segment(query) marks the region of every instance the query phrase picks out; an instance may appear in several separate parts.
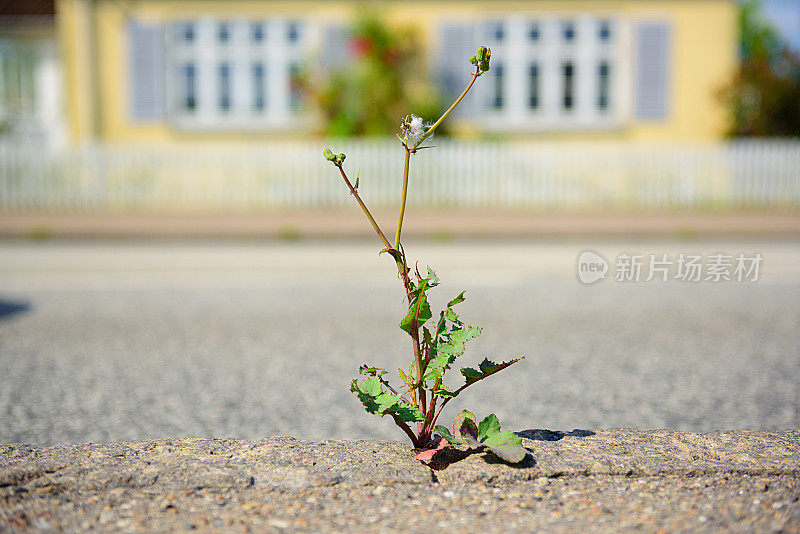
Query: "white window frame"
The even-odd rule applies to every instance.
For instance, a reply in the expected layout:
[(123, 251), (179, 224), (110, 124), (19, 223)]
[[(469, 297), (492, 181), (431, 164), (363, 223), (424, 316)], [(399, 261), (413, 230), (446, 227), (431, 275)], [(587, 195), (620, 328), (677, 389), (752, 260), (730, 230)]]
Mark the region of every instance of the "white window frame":
[[(482, 126), (491, 131), (506, 132), (577, 130), (610, 130), (624, 126), (630, 115), (632, 63), (630, 48), (631, 24), (617, 13), (551, 12), (516, 13), (500, 15), (485, 15), (486, 22), (476, 24), (476, 38), (479, 43), (487, 43), (492, 49), (492, 65), (502, 63), (504, 67), (504, 108), (494, 110), (489, 103), (493, 96), (492, 69), (487, 73), (488, 83), (478, 84), (479, 115)], [(574, 71), (573, 109), (569, 111), (563, 108), (563, 81), (562, 64), (572, 60)], [(605, 111), (599, 108), (599, 64), (604, 61), (609, 63), (609, 105)], [(538, 67), (538, 108), (530, 108), (530, 67), (534, 62)], [(561, 24), (566, 21), (574, 21), (576, 34), (571, 42), (564, 42)], [(601, 22), (608, 20), (611, 25), (611, 36), (607, 42), (600, 41), (599, 31)], [(499, 43), (493, 39), (494, 24), (499, 21), (504, 23), (504, 41)], [(529, 31), (532, 23), (537, 23), (539, 36), (536, 42), (529, 41)]]
[[(167, 39), (167, 109), (170, 122), (177, 128), (189, 130), (259, 130), (284, 129), (297, 126), (302, 114), (299, 109), (292, 109), (290, 69), (293, 64), (302, 65), (309, 56), (314, 33), (309, 22), (300, 17), (234, 17), (186, 17), (175, 20), (168, 24)], [(196, 101), (194, 113), (187, 111), (182, 104), (183, 85), (182, 72), (183, 66), (190, 62), (195, 64), (196, 88)], [(253, 66), (256, 62), (264, 65), (265, 106), (261, 111), (253, 107), (254, 96)], [(231, 106), (226, 113), (220, 106), (220, 91), (219, 70), (222, 63), (230, 64)], [(194, 23), (194, 39), (192, 43), (183, 42), (181, 28), (184, 23)], [(225, 43), (218, 41), (218, 28), (221, 23), (229, 24), (229, 38)], [(264, 38), (260, 41), (253, 40), (253, 23), (263, 23)], [(289, 26), (294, 23), (299, 25), (299, 39), (293, 43), (288, 41)]]

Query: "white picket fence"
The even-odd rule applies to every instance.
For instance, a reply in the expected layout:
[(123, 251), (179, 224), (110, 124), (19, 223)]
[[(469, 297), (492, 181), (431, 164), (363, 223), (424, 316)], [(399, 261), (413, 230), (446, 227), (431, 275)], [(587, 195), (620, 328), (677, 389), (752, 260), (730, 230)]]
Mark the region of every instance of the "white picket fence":
[[(401, 187), (403, 152), (396, 142), (385, 140), (319, 140), (238, 145), (147, 146), (116, 146), (100, 145), (51, 153), (39, 147), (11, 142), (0, 143), (0, 211), (197, 210), (260, 210), (278, 208), (339, 207), (352, 202), (336, 170), (321, 157), (324, 146), (348, 154), (345, 167), (353, 180), (360, 174), (360, 194), (373, 207), (395, 206)], [(650, 145), (616, 143), (496, 142), (463, 142), (436, 140), (436, 148), (422, 151), (413, 157), (409, 201), (412, 206), (450, 207), (619, 208), (800, 207), (800, 141), (763, 141), (747, 140), (714, 144)]]

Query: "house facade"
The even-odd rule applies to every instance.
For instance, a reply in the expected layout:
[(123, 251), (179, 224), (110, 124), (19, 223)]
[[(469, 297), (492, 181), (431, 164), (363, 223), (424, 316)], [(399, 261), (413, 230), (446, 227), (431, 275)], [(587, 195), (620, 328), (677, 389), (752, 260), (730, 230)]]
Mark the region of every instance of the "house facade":
[(22, 139), (27, 143), (55, 147), (65, 143), (66, 125), (64, 119), (63, 78), (59, 58), (53, 0), (34, 0), (22, 1), (6, 0), (0, 2), (0, 140), (7, 138)]
[[(480, 43), (493, 49), (491, 70), (466, 100), (454, 130), (470, 136), (658, 141), (708, 141), (721, 138), (727, 127), (727, 114), (718, 94), (738, 65), (735, 0), (636, 0), (490, 1), (407, 0), (403, 2), (371, 2), (390, 23), (416, 25), (424, 42), (429, 72), (445, 94), (458, 94), (470, 79), (467, 59)], [(315, 130), (319, 117), (304, 99), (296, 79), (301, 70), (343, 66), (352, 58), (347, 26), (364, 4), (350, 1), (231, 0), (224, 2), (201, 0), (57, 0), (56, 5), (69, 135), (75, 141), (174, 143), (203, 140), (243, 140), (299, 137)]]

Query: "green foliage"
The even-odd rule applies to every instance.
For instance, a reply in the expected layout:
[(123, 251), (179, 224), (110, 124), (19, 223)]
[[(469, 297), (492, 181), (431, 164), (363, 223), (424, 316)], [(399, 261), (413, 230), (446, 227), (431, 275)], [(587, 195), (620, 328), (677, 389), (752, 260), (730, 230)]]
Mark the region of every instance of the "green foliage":
[(399, 394), (387, 392), (382, 381), (377, 376), (364, 379), (351, 381), (350, 391), (356, 393), (368, 413), (379, 415), (392, 415), (405, 422), (418, 421), (425, 421), (425, 416), (414, 406), (401, 398)]
[(484, 46), (480, 46), (476, 55), (470, 57), (469, 62), (477, 67), (479, 73), (487, 72), (490, 68), (489, 64), (491, 56), (491, 50)]
[(720, 91), (720, 96), (727, 105), (731, 115), (731, 136), (800, 136), (800, 57), (781, 38), (769, 24), (761, 12), (761, 1), (749, 0), (740, 5), (741, 64), (738, 72), (731, 83)]
[[(466, 300), (464, 291), (448, 302), (433, 330), (424, 326), (432, 317), (427, 291), (439, 285), (439, 278), (433, 270), (428, 268), (426, 276), (418, 274), (416, 282), (411, 282), (410, 303), (407, 313), (400, 323), (400, 327), (411, 336), (422, 330), (421, 345), (424, 357), (420, 380), (415, 379), (414, 365), (407, 373), (400, 369), (399, 373), (408, 394), (420, 388), (425, 391), (430, 391), (433, 402), (448, 401), (469, 386), (494, 374), (518, 362), (520, 358), (501, 363), (495, 363), (486, 358), (475, 368), (462, 367), (460, 371), (466, 380), (462, 386), (454, 390), (442, 385), (442, 379), (456, 359), (464, 354), (467, 341), (476, 338), (481, 332), (480, 327), (466, 326), (452, 308)], [(495, 415), (488, 416), (479, 425), (471, 412), (464, 410), (457, 417), (451, 434), (438, 425), (435, 430), (452, 444), (463, 443), (472, 448), (487, 447), (504, 460), (517, 457), (519, 451), (513, 447), (520, 440), (512, 433), (500, 433), (500, 424)], [(386, 389), (392, 387), (382, 379), (386, 371), (379, 368), (363, 365), (359, 372), (370, 377), (359, 382), (354, 380), (350, 390), (355, 392), (369, 413), (396, 416), (402, 421), (429, 421), (426, 415), (397, 393), (388, 393)]]
[[(490, 67), (491, 51), (482, 45), (470, 60), (475, 67), (472, 80), (459, 98), (431, 125), (426, 125), (418, 115), (408, 115), (402, 122), (400, 141), (405, 153), (402, 199), (394, 246), (389, 242), (358, 193), (358, 177), (353, 188), (343, 166), (345, 155), (334, 153), (330, 148), (323, 151), (324, 158), (335, 165), (384, 246), (379, 254), (386, 253), (395, 260), (409, 306), (398, 326), (411, 337), (413, 360), (408, 371), (398, 370), (403, 386), (396, 390), (385, 377), (388, 373), (382, 368), (362, 364), (359, 370), (361, 377), (352, 381), (350, 388), (369, 413), (381, 416), (389, 415), (408, 436), (416, 448), (429, 448), (417, 457), (427, 462), (446, 442), (432, 440), (434, 429), (451, 444), (464, 444), (475, 449), (486, 447), (507, 462), (518, 463), (525, 455), (520, 439), (511, 432), (501, 432), (499, 422), (493, 414), (478, 423), (473, 413), (465, 410), (459, 413), (453, 426), (453, 433), (436, 424), (443, 407), (466, 388), (516, 363), (520, 358), (497, 364), (486, 358), (475, 368), (462, 366), (461, 373), (466, 382), (456, 389), (446, 386), (442, 380), (455, 361), (465, 353), (467, 342), (479, 336), (482, 328), (465, 324), (453, 308), (466, 300), (463, 291), (447, 303), (434, 324), (428, 292), (441, 283), (437, 275), (429, 266), (424, 277), (417, 269), (412, 275), (400, 240), (408, 181), (408, 171), (411, 156), (421, 149), (420, 144), (430, 137), (471, 88), (477, 78)], [(369, 39), (365, 61), (373, 68), (383, 69), (395, 38), (386, 27), (372, 19), (364, 19), (360, 35)], [(391, 106), (371, 104), (364, 96), (355, 107), (382, 113)], [(399, 64), (391, 75), (406, 81), (412, 76)], [(382, 81), (371, 80), (365, 87), (380, 94)], [(369, 119), (364, 122), (359, 131), (368, 133), (377, 120)], [(417, 423), (417, 433), (413, 431), (407, 423)], [(390, 93), (396, 96), (396, 87)]]
[(427, 297), (427, 291), (432, 288), (438, 285), (439, 281), (434, 271), (428, 268), (428, 275), (424, 278), (418, 275), (418, 283), (412, 286), (412, 296), (407, 315), (400, 321), (400, 328), (410, 334), (412, 333), (412, 329), (417, 328), (425, 324), (432, 316), (430, 307)]
[(323, 149), (323, 155), (327, 161), (332, 163), (336, 166), (341, 166), (345, 160), (346, 156), (344, 153), (334, 154), (330, 148)]
[(325, 120), (324, 133), (333, 136), (373, 136), (392, 135), (398, 124), (398, 118), (407, 114), (406, 110), (413, 109), (426, 121), (435, 117), (441, 102), (434, 85), (430, 82), (425, 63), (424, 48), (418, 35), (412, 28), (390, 26), (373, 12), (366, 10), (350, 29), (353, 60), (346, 68), (326, 72), (322, 80), (307, 81), (307, 91), (315, 101)]
[(446, 427), (437, 425), (434, 430), (451, 444), (456, 445), (465, 445), (471, 449), (487, 448), (504, 461), (511, 463), (519, 463), (525, 458), (527, 451), (522, 445), (521, 439), (511, 431), (501, 431), (499, 421), (495, 414), (491, 414), (478, 423), (474, 414), (464, 409), (454, 418), (452, 434)]

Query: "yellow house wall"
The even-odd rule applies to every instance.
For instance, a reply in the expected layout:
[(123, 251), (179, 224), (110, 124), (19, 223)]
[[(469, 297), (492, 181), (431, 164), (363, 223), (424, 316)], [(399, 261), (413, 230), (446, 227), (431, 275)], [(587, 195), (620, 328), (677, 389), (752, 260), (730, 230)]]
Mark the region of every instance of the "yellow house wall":
[[(736, 6), (734, 0), (631, 0), (497, 1), (493, 2), (408, 0), (369, 3), (382, 9), (389, 20), (398, 24), (415, 24), (428, 47), (434, 47), (438, 22), (449, 16), (484, 18), (494, 14), (545, 11), (549, 12), (614, 13), (633, 21), (653, 19), (671, 21), (668, 116), (665, 120), (640, 121), (630, 117), (617, 129), (599, 132), (542, 133), (536, 137), (575, 139), (606, 139), (652, 141), (706, 141), (721, 138), (727, 127), (726, 111), (716, 95), (736, 69)], [(129, 116), (128, 101), (126, 20), (131, 17), (166, 21), (208, 14), (261, 17), (280, 14), (320, 22), (350, 20), (360, 4), (347, 1), (289, 1), (283, 0), (215, 2), (204, 0), (94, 0), (91, 4), (86, 0), (58, 0), (59, 27), (67, 89), (67, 114), (74, 138), (78, 140), (94, 138), (115, 142), (156, 142), (210, 140), (237, 140), (273, 137), (279, 133), (228, 132), (222, 133), (196, 133), (176, 129), (166, 121), (152, 123), (132, 121)], [(520, 134), (514, 138), (534, 137), (534, 134)], [(288, 135), (302, 135), (302, 129)]]

